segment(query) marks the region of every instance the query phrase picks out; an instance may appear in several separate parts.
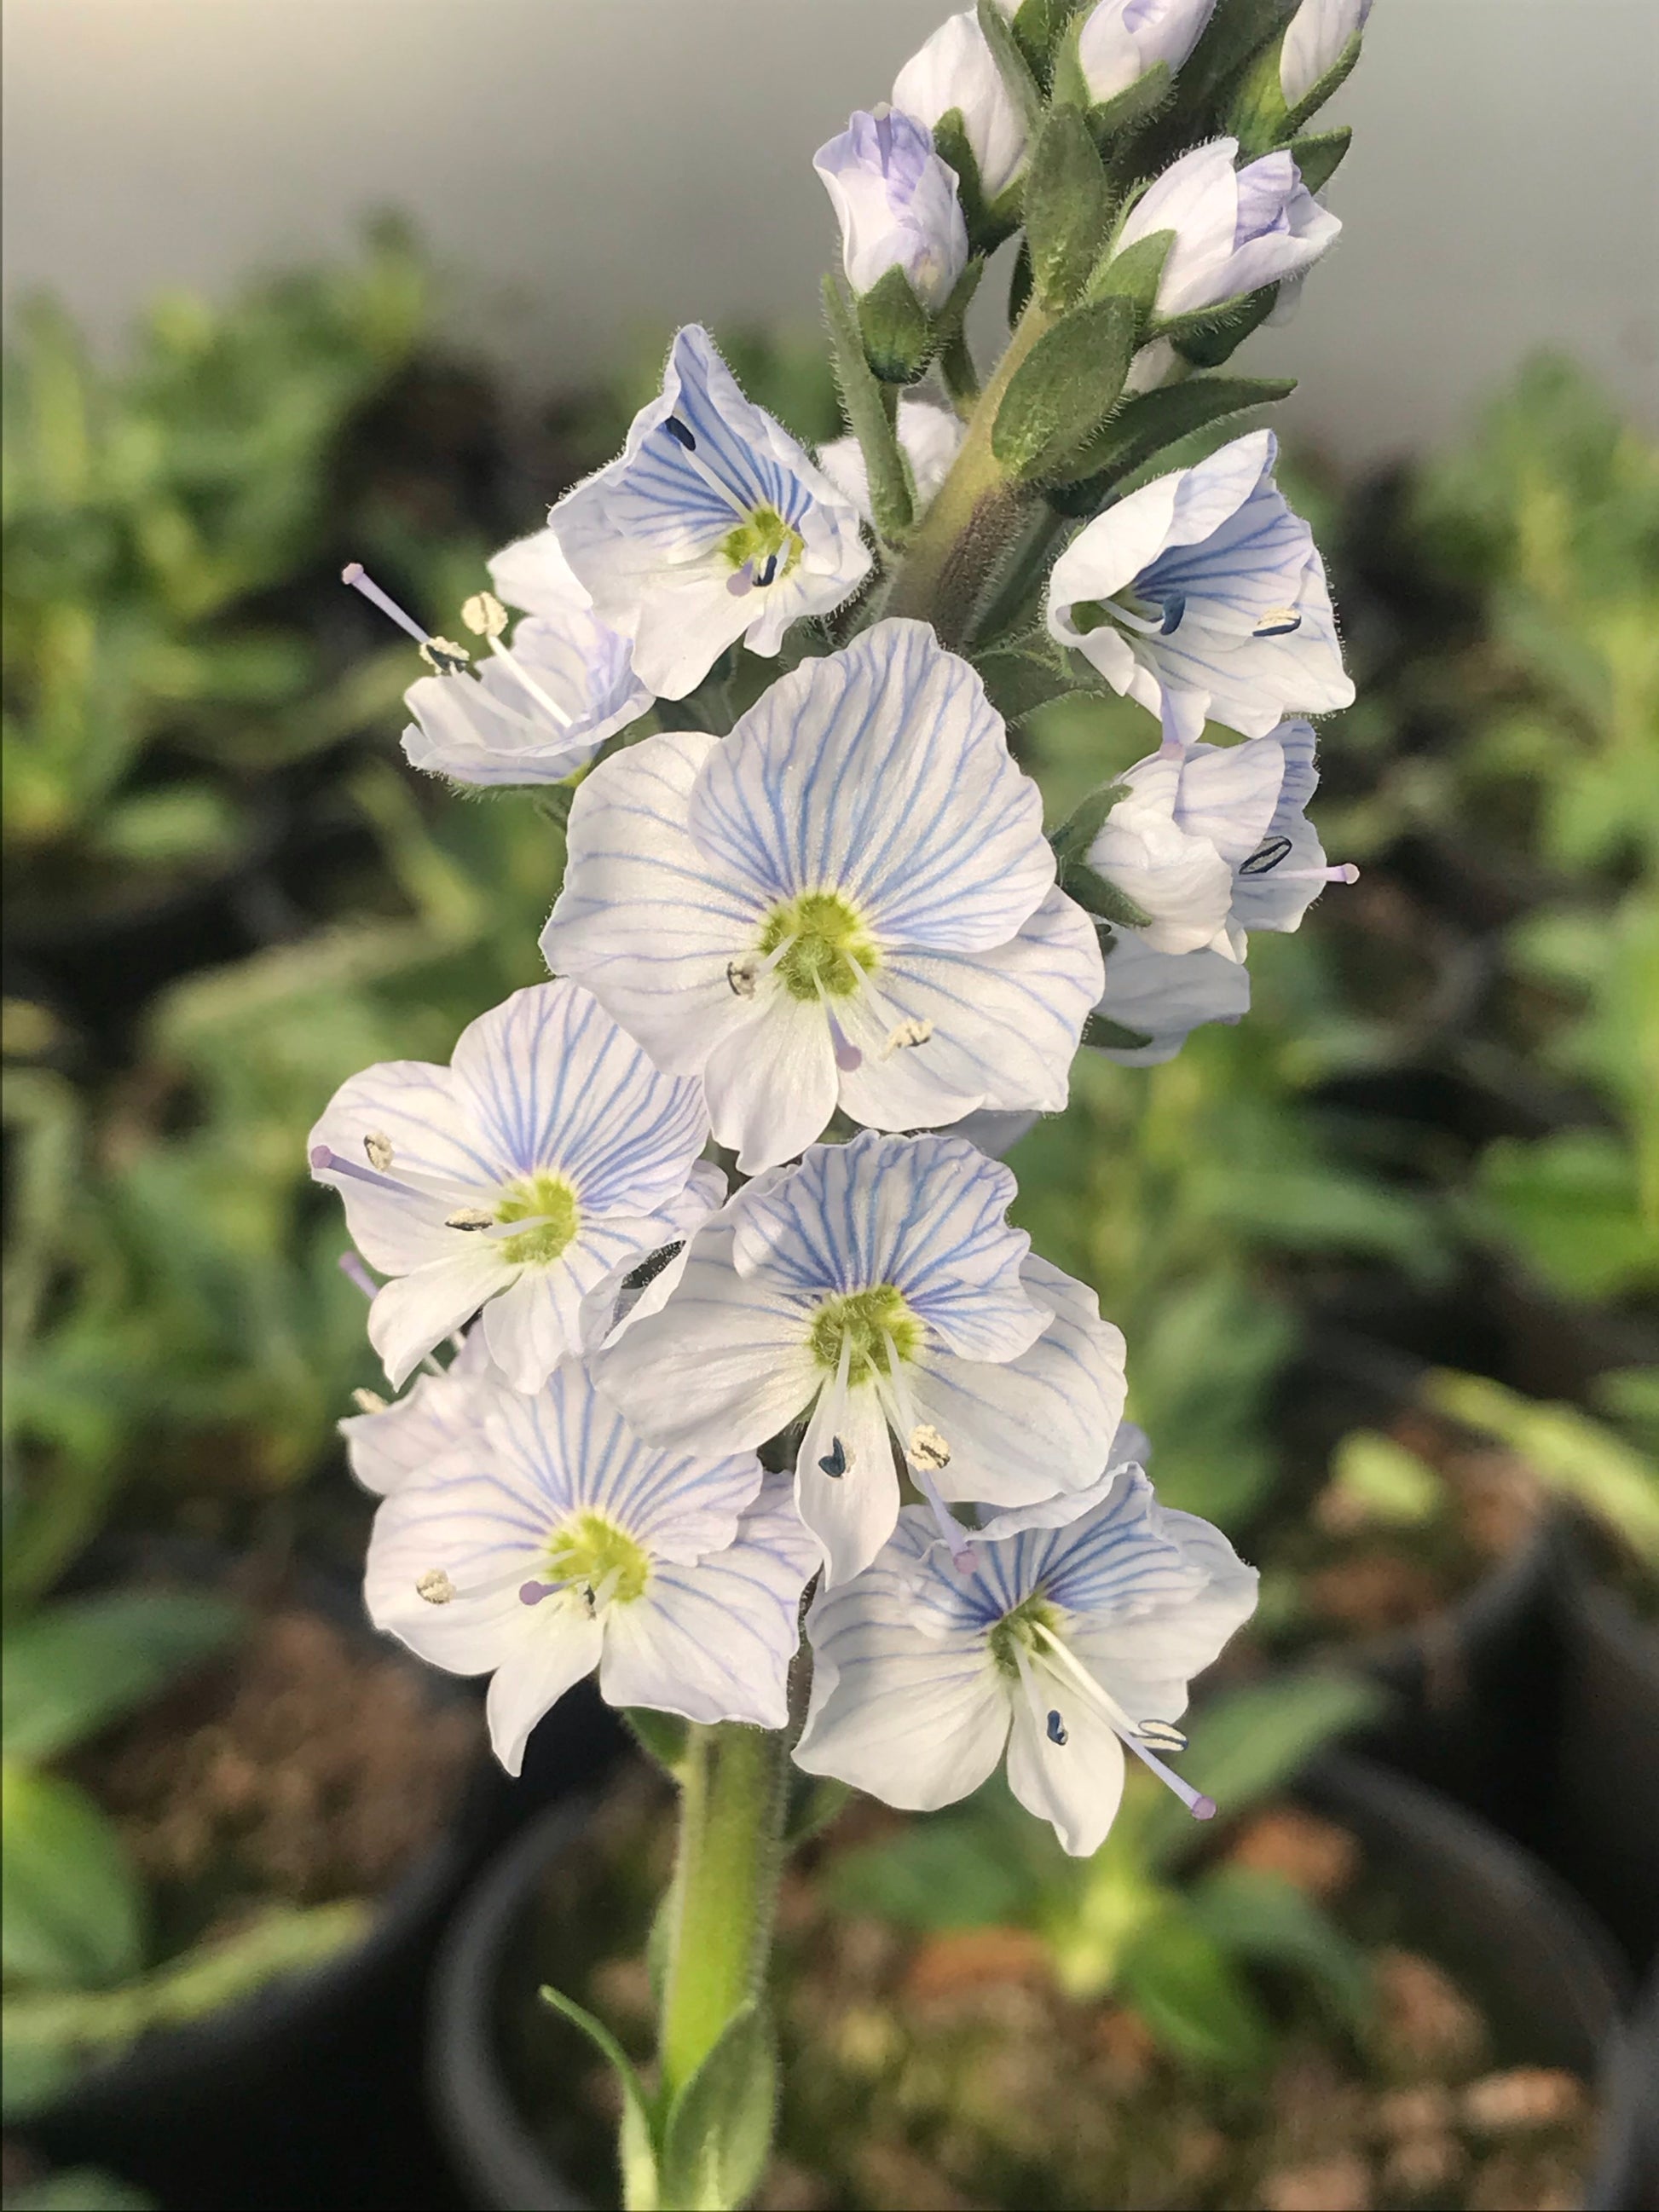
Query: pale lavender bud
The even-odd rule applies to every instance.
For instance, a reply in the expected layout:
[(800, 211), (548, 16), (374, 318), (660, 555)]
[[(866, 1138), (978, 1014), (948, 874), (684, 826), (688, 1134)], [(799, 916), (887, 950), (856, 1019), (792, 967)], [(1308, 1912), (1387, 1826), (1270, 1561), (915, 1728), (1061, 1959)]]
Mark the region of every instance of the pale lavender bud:
[(892, 105), (932, 130), (948, 112), (957, 112), (977, 168), (981, 192), (987, 201), (995, 200), (1025, 166), (1029, 150), (1027, 130), (971, 10), (951, 16), (899, 72), (893, 87)]
[(1211, 17), (1216, 0), (1100, 0), (1082, 25), (1077, 55), (1092, 102), (1107, 102), (1131, 88), (1161, 62), (1175, 73), (1184, 64)]
[(865, 295), (892, 267), (901, 268), (921, 304), (932, 312), (940, 308), (965, 268), (969, 248), (954, 173), (934, 152), (930, 133), (902, 111), (884, 110), (878, 114), (855, 112), (847, 131), (819, 149), (813, 162), (835, 205), (842, 232), (844, 270), (855, 295)]
[(1341, 229), (1339, 219), (1320, 206), (1305, 187), (1289, 151), (1280, 149), (1235, 170), (1237, 142), (1226, 137), (1191, 149), (1155, 179), (1133, 208), (1120, 235), (1120, 251), (1158, 231), (1172, 230), (1175, 238), (1159, 282), (1157, 309), (1164, 317), (1191, 313), (1298, 276), (1328, 249)]
[(1279, 57), (1279, 87), (1287, 108), (1295, 108), (1334, 67), (1352, 40), (1364, 28), (1373, 0), (1304, 0), (1285, 33)]

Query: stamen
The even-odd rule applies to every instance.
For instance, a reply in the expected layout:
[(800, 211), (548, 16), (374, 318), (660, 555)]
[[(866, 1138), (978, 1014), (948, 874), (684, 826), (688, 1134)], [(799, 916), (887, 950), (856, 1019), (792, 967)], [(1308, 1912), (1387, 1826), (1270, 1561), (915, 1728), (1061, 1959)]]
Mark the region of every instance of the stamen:
[(862, 1066), (864, 1054), (847, 1036), (830, 1003), (822, 975), (815, 970), (812, 980), (820, 1002), (825, 1012), (830, 1032), (833, 1053), (836, 1066), (842, 1073), (854, 1073)]
[(428, 1604), (445, 1605), (453, 1601), (458, 1593), (453, 1580), (444, 1570), (434, 1568), (423, 1572), (416, 1580), (416, 1589), (418, 1595)]
[[(1214, 1802), (1174, 1772), (1149, 1748), (1144, 1735), (1150, 1729), (1156, 1739), (1168, 1743), (1167, 1723), (1134, 1722), (1073, 1656), (1063, 1641), (1041, 1620), (1032, 1620), (1030, 1627), (1047, 1646), (1049, 1661), (1069, 1676), (1133, 1753), (1167, 1785), (1197, 1820), (1212, 1819), (1217, 1810)], [(1013, 1645), (1017, 1662), (1022, 1657), (1018, 1642)]]
[(453, 676), (463, 672), (469, 665), (471, 657), (466, 649), (450, 641), (434, 635), (423, 640), (420, 650), (421, 655), (434, 672), (441, 676)]
[(388, 1401), (374, 1391), (359, 1388), (351, 1392), (352, 1397), (360, 1412), (366, 1415), (374, 1415), (388, 1411)]
[(576, 718), (560, 705), (527, 671), (513, 651), (501, 643), (498, 637), (492, 635), (490, 641), (492, 654), (507, 667), (517, 682), (562, 729), (569, 729)]
[(452, 1229), (471, 1231), (490, 1228), (495, 1225), (495, 1215), (487, 1209), (477, 1207), (464, 1207), (446, 1217), (445, 1225)]
[(763, 588), (770, 585), (775, 579), (778, 566), (778, 556), (775, 553), (768, 555), (761, 570), (754, 575), (753, 582), (757, 588)]
[(1052, 1710), (1048, 1713), (1046, 1730), (1048, 1741), (1059, 1747), (1063, 1747), (1068, 1741), (1068, 1734), (1063, 1723), (1060, 1713), (1056, 1710)]
[(1136, 1723), (1142, 1741), (1176, 1753), (1185, 1751), (1188, 1747), (1188, 1739), (1182, 1731), (1170, 1723), (1153, 1719), (1143, 1719)]
[(947, 1441), (936, 1428), (922, 1423), (911, 1432), (907, 1446), (907, 1456), (913, 1464), (933, 1470), (941, 1470), (949, 1465), (951, 1455)]
[(341, 1272), (367, 1297), (372, 1301), (378, 1294), (379, 1287), (356, 1251), (349, 1249), (340, 1254), (337, 1263)]
[(1253, 878), (1265, 876), (1273, 872), (1292, 850), (1292, 841), (1287, 837), (1280, 837), (1267, 842), (1240, 865), (1237, 872), (1242, 877)]
[(1269, 610), (1251, 633), (1255, 639), (1265, 639), (1293, 633), (1300, 628), (1303, 618), (1299, 611), (1291, 605)]
[(1159, 635), (1171, 635), (1179, 627), (1184, 617), (1187, 603), (1185, 594), (1175, 594), (1164, 603), (1162, 617), (1158, 626)]
[(363, 1141), (365, 1152), (372, 1167), (383, 1173), (390, 1170), (393, 1164), (395, 1155), (391, 1139), (382, 1133), (371, 1132), (365, 1134)]
[(507, 611), (502, 604), (492, 592), (486, 591), (473, 595), (465, 601), (461, 610), (462, 620), (470, 631), (493, 642), (504, 633), (508, 625)]
[(457, 1194), (457, 1186), (441, 1178), (406, 1171), (397, 1177), (363, 1166), (339, 1154), (325, 1144), (312, 1147), (308, 1162), (314, 1171), (328, 1170), (397, 1195), (425, 1200), (440, 1200), (453, 1204)]
[(760, 980), (775, 971), (799, 940), (799, 932), (786, 936), (769, 954), (762, 955), (757, 950), (740, 956), (727, 963), (726, 979), (735, 995), (744, 998), (753, 997)]
[(840, 1480), (845, 1476), (851, 1462), (842, 1438), (836, 1435), (832, 1439), (832, 1447), (830, 1455), (820, 1457), (817, 1463), (821, 1470), (831, 1479)]
[(722, 480), (701, 456), (693, 433), (678, 417), (670, 416), (661, 426), (683, 450), (687, 464), (706, 485), (747, 525), (753, 520), (751, 511)]
[(421, 645), (426, 644), (428, 633), (408, 615), (404, 610), (368, 576), (361, 563), (353, 561), (342, 570), (342, 581), (360, 592)]
[(933, 1476), (950, 1463), (951, 1454), (948, 1441), (937, 1429), (919, 1420), (902, 1368), (896, 1346), (890, 1332), (884, 1328), (881, 1334), (888, 1363), (884, 1377), (879, 1370), (872, 1370), (886, 1414), (904, 1441), (903, 1449), (914, 1482), (929, 1507), (957, 1571), (965, 1575), (975, 1571), (976, 1562), (969, 1531), (953, 1516)]
[(898, 1050), (922, 1045), (930, 1041), (933, 1033), (933, 1022), (923, 1018), (910, 1018), (898, 1022), (888, 1035), (879, 1056), (884, 1061)]

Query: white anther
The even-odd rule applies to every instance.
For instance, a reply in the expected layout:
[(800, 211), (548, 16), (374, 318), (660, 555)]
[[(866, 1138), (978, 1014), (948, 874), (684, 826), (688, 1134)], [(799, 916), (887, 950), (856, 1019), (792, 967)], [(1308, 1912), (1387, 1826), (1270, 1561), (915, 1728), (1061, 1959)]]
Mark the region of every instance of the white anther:
[(950, 1464), (952, 1455), (947, 1441), (935, 1427), (927, 1424), (920, 1424), (911, 1431), (906, 1448), (907, 1456), (913, 1465), (933, 1471), (942, 1470)]
[(473, 1231), (486, 1229), (493, 1225), (495, 1217), (489, 1210), (476, 1207), (463, 1207), (446, 1217), (445, 1225), (454, 1230)]
[(423, 640), (420, 647), (421, 656), (436, 674), (446, 676), (459, 674), (470, 663), (471, 656), (464, 647), (434, 635)]
[(752, 953), (728, 962), (726, 970), (726, 981), (734, 995), (745, 999), (752, 999), (757, 992), (760, 970), (759, 956)]
[(933, 1024), (928, 1019), (911, 1018), (902, 1020), (890, 1030), (884, 1042), (880, 1055), (883, 1060), (888, 1059), (897, 1050), (925, 1044), (931, 1040), (933, 1031)]
[(364, 1152), (370, 1164), (376, 1170), (384, 1173), (390, 1170), (394, 1161), (394, 1148), (389, 1137), (383, 1133), (372, 1131), (366, 1133), (363, 1139)]
[(387, 1401), (374, 1391), (362, 1388), (353, 1390), (352, 1397), (360, 1412), (366, 1415), (374, 1415), (384, 1413), (388, 1410)]
[(491, 592), (484, 591), (471, 596), (464, 602), (461, 611), (463, 623), (471, 633), (492, 641), (504, 633), (508, 624), (507, 612), (501, 601)]
[(456, 1588), (447, 1572), (439, 1567), (424, 1571), (416, 1581), (416, 1589), (418, 1595), (428, 1604), (443, 1605), (452, 1602), (457, 1595)]

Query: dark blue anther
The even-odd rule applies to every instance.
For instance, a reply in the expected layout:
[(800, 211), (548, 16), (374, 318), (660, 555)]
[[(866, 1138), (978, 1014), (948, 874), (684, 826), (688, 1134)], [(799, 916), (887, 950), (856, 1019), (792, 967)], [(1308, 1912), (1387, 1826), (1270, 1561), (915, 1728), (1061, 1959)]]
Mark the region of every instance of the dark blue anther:
[(1238, 872), (1241, 876), (1250, 878), (1266, 876), (1279, 866), (1292, 849), (1291, 841), (1285, 836), (1268, 841), (1241, 864)]
[(671, 416), (665, 419), (662, 426), (685, 450), (694, 453), (696, 449), (696, 441), (691, 431), (679, 418)]
[(1265, 639), (1291, 634), (1297, 630), (1301, 626), (1302, 616), (1294, 611), (1289, 611), (1279, 618), (1265, 622), (1253, 631), (1253, 636), (1257, 639)]
[(1185, 594), (1176, 594), (1164, 603), (1159, 634), (1167, 635), (1175, 632), (1183, 618), (1187, 603)]
[(1049, 1741), (1059, 1747), (1064, 1747), (1068, 1740), (1067, 1732), (1063, 1724), (1060, 1712), (1056, 1710), (1051, 1710), (1047, 1716), (1047, 1733)]
[(755, 574), (754, 582), (757, 587), (763, 587), (769, 585), (774, 580), (777, 572), (778, 557), (775, 553), (768, 556), (760, 571)]
[(844, 1444), (838, 1436), (832, 1439), (832, 1449), (830, 1454), (821, 1458), (818, 1462), (821, 1470), (830, 1478), (839, 1480), (845, 1475), (848, 1463)]

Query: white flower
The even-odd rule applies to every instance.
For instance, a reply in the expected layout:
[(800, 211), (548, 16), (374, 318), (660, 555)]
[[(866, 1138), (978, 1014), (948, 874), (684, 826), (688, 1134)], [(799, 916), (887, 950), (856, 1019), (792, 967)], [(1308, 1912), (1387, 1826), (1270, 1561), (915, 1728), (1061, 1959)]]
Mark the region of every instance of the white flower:
[(1158, 314), (1170, 319), (1214, 306), (1301, 274), (1326, 252), (1340, 233), (1341, 223), (1308, 193), (1289, 151), (1280, 149), (1236, 170), (1237, 140), (1227, 137), (1194, 148), (1155, 179), (1130, 211), (1117, 240), (1119, 252), (1156, 233), (1171, 229), (1175, 236), (1161, 274), (1156, 303)]
[(963, 132), (975, 162), (981, 196), (988, 203), (997, 199), (1024, 168), (1029, 155), (1027, 131), (971, 9), (951, 16), (901, 69), (892, 88), (892, 105), (931, 130), (953, 111), (960, 115)]
[[(951, 409), (907, 393), (899, 396), (895, 426), (898, 442), (908, 466), (917, 516), (925, 511), (947, 477), (965, 435), (966, 425)], [(818, 462), (825, 475), (845, 494), (866, 521), (872, 521), (866, 465), (857, 437), (848, 434), (822, 447)]]
[(1161, 62), (1175, 73), (1184, 64), (1213, 12), (1215, 0), (1099, 0), (1085, 21), (1079, 35), (1078, 58), (1092, 101), (1100, 105), (1127, 91)]
[(1307, 526), (1292, 513), (1272, 479), (1277, 441), (1263, 430), (1234, 441), (1197, 465), (1161, 477), (1110, 507), (1085, 526), (1054, 566), (1048, 599), (1048, 634), (1079, 651), (1113, 686), (1161, 716), (1170, 738), (1198, 738), (1207, 716), (1249, 737), (1269, 733), (1288, 711), (1326, 711), (1351, 704), (1354, 688), (1344, 672), (1324, 569)]
[(808, 1771), (835, 1776), (898, 1808), (932, 1811), (978, 1788), (1006, 1752), (1009, 1786), (1030, 1811), (1050, 1821), (1067, 1853), (1085, 1856), (1101, 1845), (1123, 1791), (1126, 1747), (1160, 1776), (1200, 1820), (1214, 1814), (1213, 1803), (1169, 1771), (1158, 1752), (1185, 1747), (1174, 1722), (1186, 1709), (1189, 1678), (1208, 1664), (1254, 1608), (1256, 1577), (1210, 1523), (1157, 1505), (1143, 1472), (1120, 1469), (1101, 1503), (1065, 1527), (1029, 1528), (1000, 1541), (974, 1540), (974, 1573), (955, 1569), (925, 1513), (908, 1508), (877, 1563), (848, 1586), (819, 1592), (807, 1617), (815, 1662), (811, 1700), (795, 1761)]
[(1153, 951), (1183, 955), (1209, 945), (1228, 959), (1243, 961), (1249, 927), (1294, 932), (1309, 906), (1328, 882), (1358, 880), (1352, 864), (1330, 869), (1304, 811), (1316, 782), (1314, 730), (1306, 721), (1288, 721), (1266, 735), (1226, 747), (1200, 743), (1165, 749), (1132, 767), (1119, 779), (1128, 793), (1110, 811), (1087, 850), (1086, 864), (1152, 917), (1136, 934)]
[(812, 1146), (798, 1169), (770, 1172), (743, 1189), (691, 1241), (682, 1275), (659, 1311), (632, 1321), (596, 1356), (595, 1376), (641, 1435), (692, 1449), (742, 1449), (760, 1443), (811, 1412), (795, 1467), (801, 1516), (823, 1542), (830, 1579), (841, 1582), (868, 1564), (892, 1529), (900, 1499), (889, 1430), (896, 1432), (916, 1486), (933, 1503), (941, 1532), (960, 1545), (965, 1534), (945, 1511), (945, 1499), (1026, 1504), (1090, 1483), (1123, 1406), (1122, 1338), (1099, 1316), (1094, 1295), (1036, 1256), (1003, 1216), (1016, 1188), (1011, 1173), (960, 1138), (883, 1137), (863, 1132), (845, 1146)]
[(1193, 1030), (1209, 1022), (1235, 1023), (1249, 1011), (1250, 992), (1248, 969), (1241, 963), (1211, 949), (1176, 955), (1152, 951), (1134, 930), (1115, 930), (1107, 950), (1104, 988), (1097, 1010), (1103, 1018), (1148, 1038), (1144, 1047), (1097, 1047), (1109, 1059), (1127, 1066), (1158, 1066), (1175, 1057)]
[(623, 454), (568, 494), (551, 512), (550, 526), (602, 621), (632, 638), (634, 670), (655, 695), (678, 699), (696, 687), (720, 653), (740, 637), (760, 655), (775, 655), (787, 625), (801, 616), (827, 613), (853, 593), (871, 567), (855, 510), (774, 418), (747, 402), (703, 329), (693, 324), (678, 333), (669, 356), (662, 394), (635, 416)]
[(787, 1724), (787, 1674), (798, 1644), (798, 1602), (817, 1554), (781, 1480), (767, 1481), (752, 1454), (712, 1459), (654, 1450), (632, 1435), (575, 1364), (564, 1364), (532, 1395), (487, 1382), (473, 1433), (430, 1478), (402, 1483), (377, 1510), (368, 1561), (367, 1596), (371, 1618), (429, 1662), (458, 1674), (491, 1674), (487, 1713), (495, 1754), (516, 1775), (531, 1729), (572, 1685), (598, 1668), (600, 1692), (611, 1705), (661, 1709), (704, 1724), (729, 1719), (772, 1729)]
[(813, 162), (835, 208), (841, 230), (844, 271), (855, 295), (868, 294), (892, 267), (902, 270), (921, 306), (933, 313), (943, 306), (968, 263), (969, 244), (955, 173), (934, 151), (930, 132), (912, 116), (894, 109), (874, 114), (855, 112), (846, 131), (818, 149)]
[(1370, 11), (1371, 0), (1304, 0), (1285, 33), (1279, 56), (1279, 86), (1286, 108), (1296, 108), (1333, 70), (1353, 39), (1362, 32)]
[(388, 1276), (370, 1308), (369, 1335), (395, 1388), (433, 1346), (483, 1308), (482, 1333), (490, 1356), (519, 1389), (532, 1390), (578, 1342), (581, 1299), (628, 1255), (641, 1257), (688, 1232), (725, 1194), (719, 1170), (696, 1161), (708, 1129), (699, 1085), (660, 1073), (586, 992), (567, 981), (520, 991), (465, 1029), (447, 1068), (415, 1060), (378, 1064), (346, 1082), (310, 1133), (310, 1157), (315, 1177), (341, 1191), (352, 1237), (368, 1264)]
[(477, 1431), (480, 1407), (498, 1380), (482, 1328), (472, 1329), (447, 1370), (421, 1374), (403, 1397), (388, 1405), (374, 1406), (367, 1393), (357, 1394), (363, 1410), (338, 1422), (352, 1474), (368, 1489), (381, 1496), (431, 1471)]
[(579, 787), (571, 812), (566, 883), (541, 942), (550, 968), (584, 981), (663, 1068), (702, 1078), (715, 1133), (748, 1173), (792, 1158), (820, 1133), (837, 1106), (865, 1125), (890, 1130), (950, 1122), (980, 1107), (1060, 1109), (1081, 1024), (1101, 986), (1097, 942), (1087, 915), (1056, 889), (1036, 787), (1012, 764), (1001, 723), (969, 665), (941, 649), (927, 624), (890, 620), (781, 678), (723, 741), (696, 732), (667, 732), (612, 756)]

